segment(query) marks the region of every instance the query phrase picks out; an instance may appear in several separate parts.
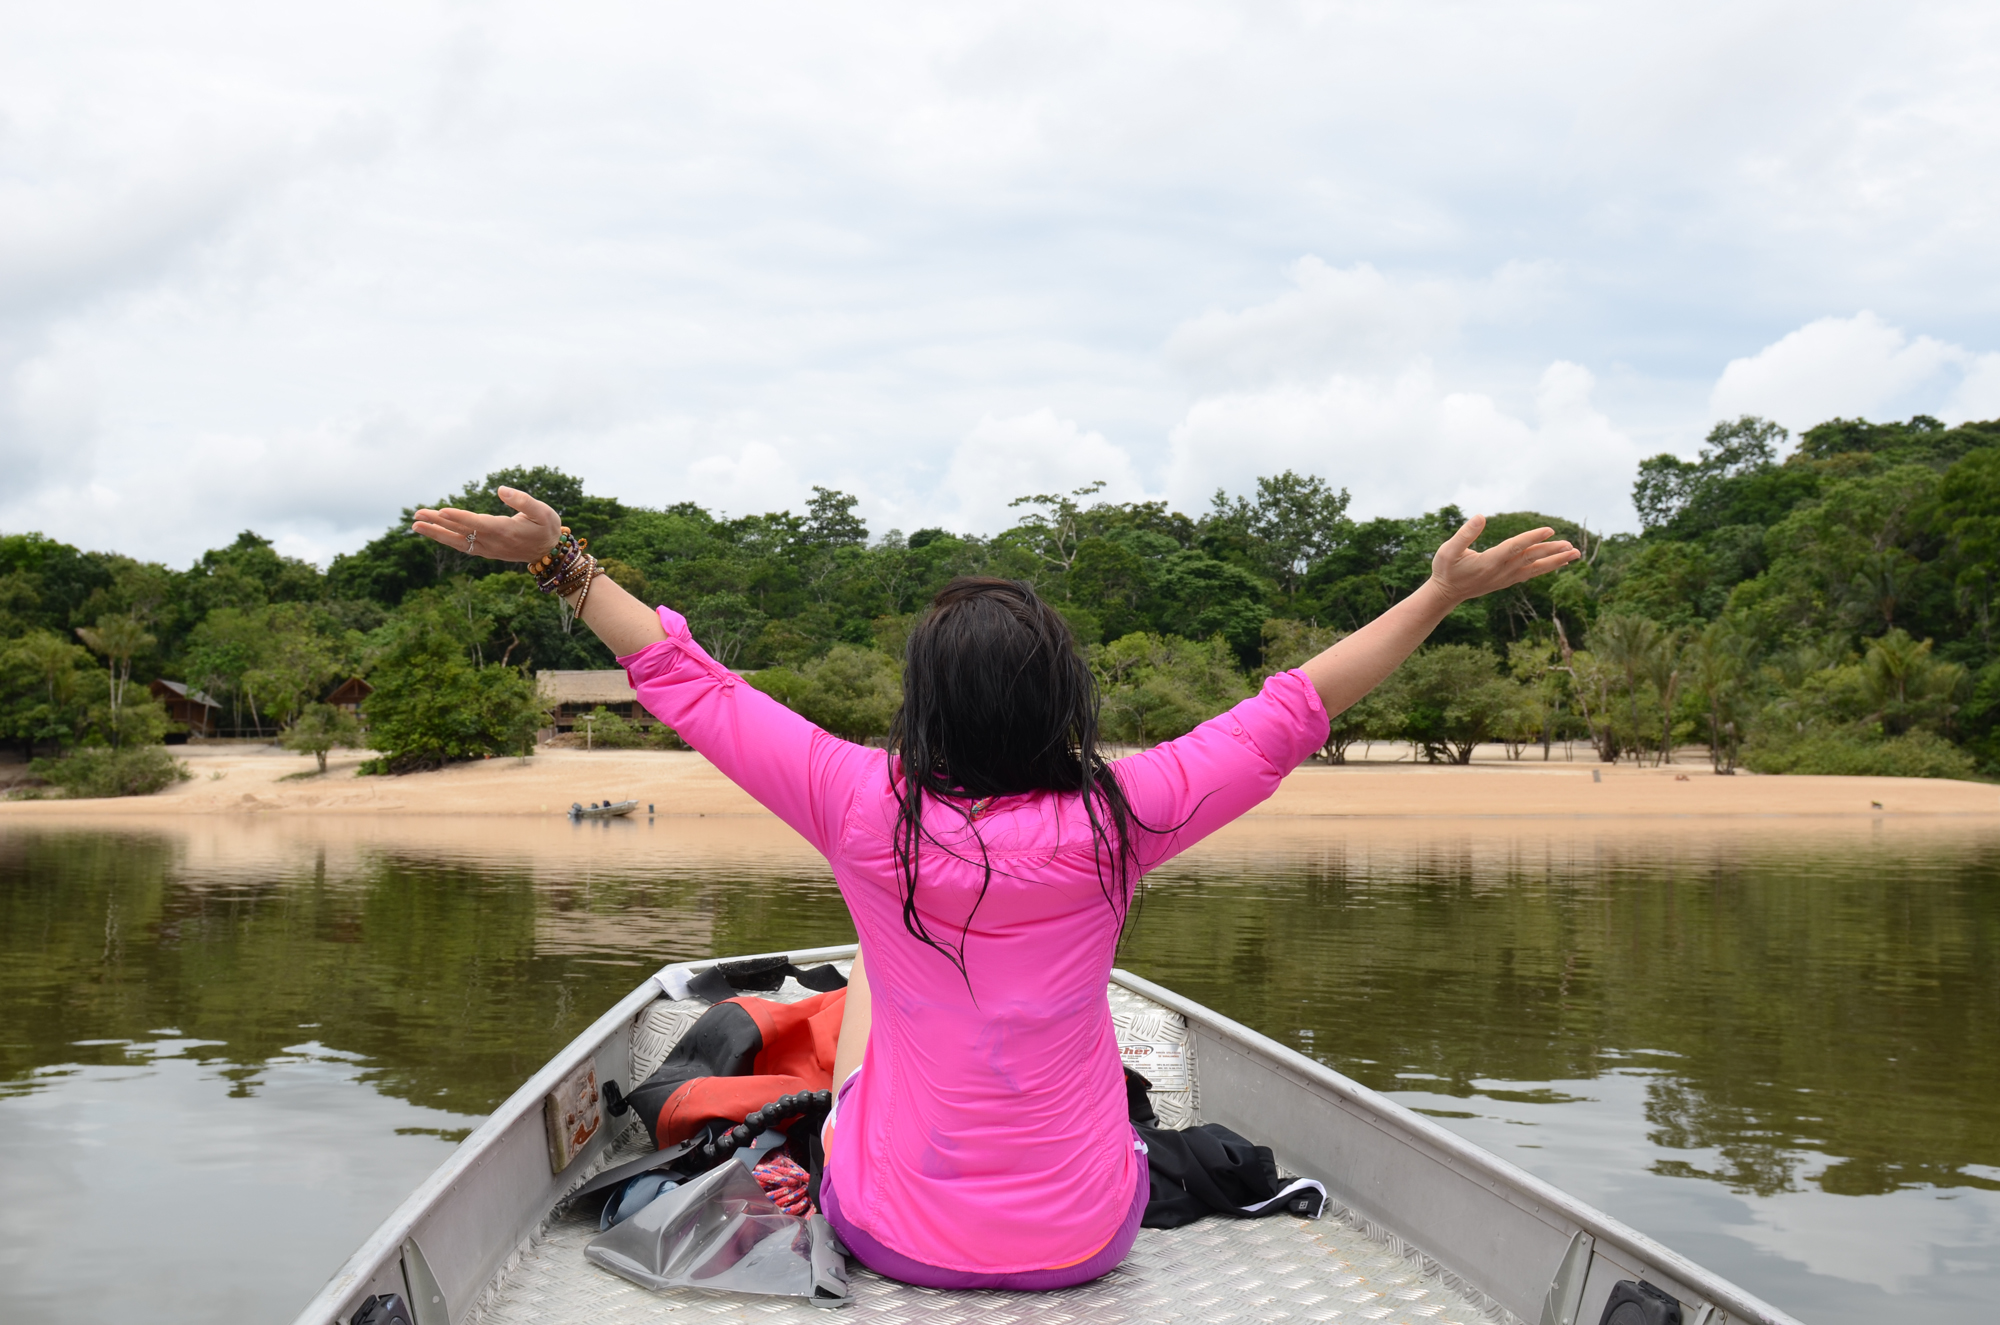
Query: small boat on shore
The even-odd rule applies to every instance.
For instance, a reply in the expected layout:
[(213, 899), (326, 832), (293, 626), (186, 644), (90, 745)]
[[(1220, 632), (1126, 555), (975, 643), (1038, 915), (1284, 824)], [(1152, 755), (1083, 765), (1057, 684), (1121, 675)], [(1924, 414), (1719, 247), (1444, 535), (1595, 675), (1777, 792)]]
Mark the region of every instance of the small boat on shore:
[(593, 802), (588, 806), (578, 803), (573, 803), (568, 812), (571, 819), (604, 819), (622, 817), (632, 814), (639, 804), (636, 800), (613, 802), (607, 801), (601, 803)]
[[(1273, 1148), (1282, 1171), (1323, 1182), (1329, 1195), (1324, 1218), (1210, 1219), (1172, 1230), (1143, 1229), (1130, 1257), (1105, 1279), (1058, 1292), (1013, 1296), (914, 1289), (853, 1266), (850, 1299), (871, 1320), (1063, 1319), (1084, 1322), (1291, 1321), (1474, 1325), (1799, 1324), (1791, 1317), (1638, 1232), (1330, 1068), (1147, 980), (1116, 970), (1108, 991), (1122, 1056), (1145, 1066), (1161, 1127), (1217, 1122)], [(414, 1325), (586, 1324), (659, 1318), (811, 1323), (824, 1319), (809, 1302), (686, 1289), (651, 1292), (586, 1261), (583, 1246), (598, 1235), (598, 1218), (570, 1210), (566, 1198), (607, 1168), (651, 1153), (652, 1142), (633, 1114), (618, 1118), (589, 1108), (604, 1082), (628, 1086), (648, 1076), (707, 1007), (689, 983), (727, 958), (671, 965), (644, 981), (517, 1090), (363, 1243), (297, 1318), (296, 1325), (347, 1325), (365, 1299), (394, 1292), (410, 1305)], [(849, 964), (853, 946), (785, 953), (789, 962)], [(789, 978), (771, 998), (792, 1002), (813, 992)], [(581, 1122), (575, 1109), (578, 1082), (588, 1082)], [(1658, 1291), (1634, 1307), (1640, 1280)]]

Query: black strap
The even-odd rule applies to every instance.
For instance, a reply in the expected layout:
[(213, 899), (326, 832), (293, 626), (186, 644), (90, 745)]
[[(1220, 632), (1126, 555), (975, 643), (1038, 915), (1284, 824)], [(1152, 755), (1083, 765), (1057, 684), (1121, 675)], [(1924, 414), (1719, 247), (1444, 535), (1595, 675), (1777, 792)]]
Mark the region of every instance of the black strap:
[(777, 992), (788, 975), (806, 988), (821, 993), (846, 988), (848, 981), (832, 963), (802, 969), (783, 955), (736, 962), (718, 963), (689, 980), (688, 996), (713, 1004), (741, 994)]

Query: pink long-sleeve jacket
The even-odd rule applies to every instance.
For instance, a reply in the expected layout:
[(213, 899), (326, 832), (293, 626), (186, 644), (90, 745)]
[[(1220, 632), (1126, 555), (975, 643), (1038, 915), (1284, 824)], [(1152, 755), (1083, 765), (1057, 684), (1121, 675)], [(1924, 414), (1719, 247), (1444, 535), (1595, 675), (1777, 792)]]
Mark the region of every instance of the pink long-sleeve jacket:
[[(1119, 924), (1104, 892), (1090, 826), (1076, 794), (1034, 793), (996, 799), (969, 825), (961, 808), (932, 806), (924, 823), (949, 850), (926, 847), (919, 859), (918, 909), (930, 934), (964, 950), (967, 975), (905, 930), (892, 842), (897, 806), (887, 754), (827, 734), (716, 663), (692, 639), (680, 614), (659, 609), (669, 639), (621, 660), (643, 705), (827, 857), (866, 954), (874, 1021), (856, 1086), (843, 1102), (827, 1166), (845, 1216), (888, 1248), (943, 1270), (1013, 1273), (1071, 1264), (1104, 1246), (1127, 1212), (1138, 1175), (1107, 991)], [(1177, 739), (1112, 765), (1138, 820), (1170, 831), (1138, 833), (1133, 844), (1140, 871), (1150, 870), (1270, 796), (1283, 776), (1325, 741), (1329, 720), (1310, 681), (1294, 671), (1271, 677), (1260, 693)], [(993, 875), (977, 914), (982, 845)]]

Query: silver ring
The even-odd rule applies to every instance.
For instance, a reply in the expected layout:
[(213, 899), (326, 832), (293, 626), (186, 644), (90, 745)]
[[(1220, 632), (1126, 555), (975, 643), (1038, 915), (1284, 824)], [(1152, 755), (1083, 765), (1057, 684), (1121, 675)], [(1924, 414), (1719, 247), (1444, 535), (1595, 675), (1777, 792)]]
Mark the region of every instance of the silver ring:
[(475, 530), (467, 534), (467, 546), (466, 551), (468, 555), (473, 553), (478, 531)]

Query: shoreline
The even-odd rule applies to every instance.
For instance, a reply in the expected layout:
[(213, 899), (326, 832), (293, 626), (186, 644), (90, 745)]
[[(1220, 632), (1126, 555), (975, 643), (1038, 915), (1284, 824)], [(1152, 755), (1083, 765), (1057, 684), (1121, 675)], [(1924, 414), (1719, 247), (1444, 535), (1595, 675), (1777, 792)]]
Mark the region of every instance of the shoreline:
[[(1596, 763), (1499, 759), (1452, 767), (1405, 762), (1304, 765), (1241, 821), (1471, 820), (1843, 819), (2000, 817), (2000, 785), (1935, 779), (1739, 774), (1717, 777), (1704, 761), (1651, 768)], [(405, 776), (356, 777), (364, 752), (338, 751), (324, 776), (297, 777), (314, 769), (313, 758), (257, 745), (175, 747), (194, 778), (149, 797), (66, 800), (19, 800), (0, 803), (0, 823), (73, 818), (304, 815), (562, 819), (572, 802), (634, 799), (660, 819), (773, 818), (697, 753), (681, 751), (589, 751), (543, 748), (533, 756), (493, 758)]]

